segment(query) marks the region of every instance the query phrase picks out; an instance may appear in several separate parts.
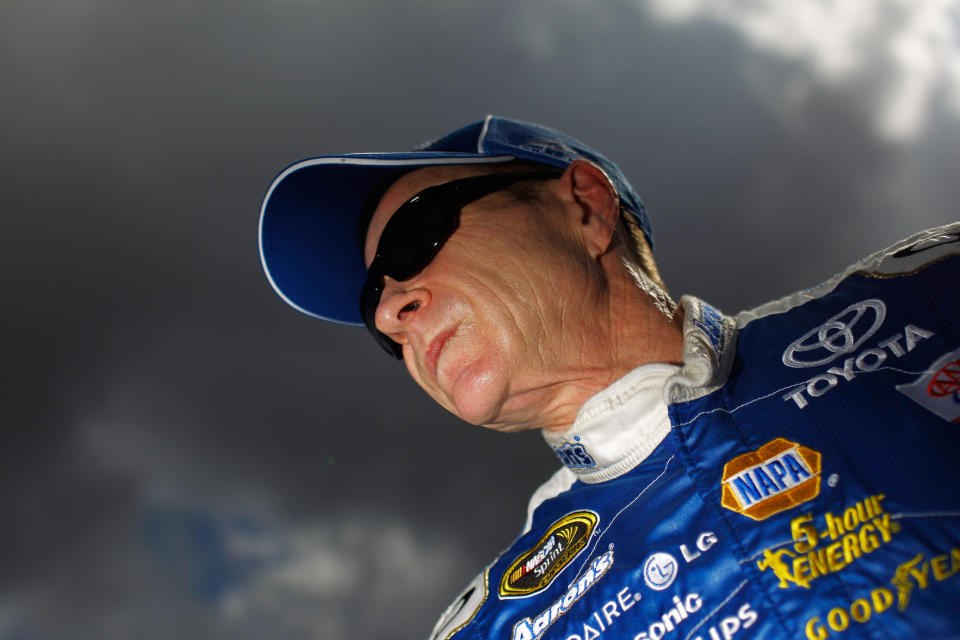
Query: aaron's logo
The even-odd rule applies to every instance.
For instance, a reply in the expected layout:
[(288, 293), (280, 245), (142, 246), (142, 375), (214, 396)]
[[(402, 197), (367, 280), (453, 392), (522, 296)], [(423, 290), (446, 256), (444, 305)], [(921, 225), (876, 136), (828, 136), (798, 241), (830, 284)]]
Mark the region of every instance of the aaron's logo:
[(518, 557), (505, 571), (499, 587), (500, 597), (523, 597), (537, 593), (547, 588), (553, 580), (585, 547), (596, 525), (598, 518), (597, 514), (590, 511), (578, 511), (566, 515), (552, 524), (542, 538), (529, 550)]
[(756, 520), (761, 520), (815, 498), (820, 492), (821, 453), (782, 438), (777, 438), (756, 450), (739, 456), (725, 463), (722, 479), (722, 506)]

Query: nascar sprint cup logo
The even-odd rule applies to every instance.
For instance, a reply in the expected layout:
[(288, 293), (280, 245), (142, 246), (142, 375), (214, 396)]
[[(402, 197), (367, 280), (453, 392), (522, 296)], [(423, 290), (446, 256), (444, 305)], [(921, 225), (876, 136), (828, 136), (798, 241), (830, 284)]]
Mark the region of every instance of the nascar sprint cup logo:
[(815, 498), (819, 494), (820, 484), (821, 457), (819, 452), (782, 438), (777, 438), (756, 450), (739, 456), (726, 463), (723, 470), (721, 504), (726, 508), (755, 520), (762, 520)]
[(585, 547), (596, 525), (598, 518), (597, 514), (590, 511), (578, 511), (566, 515), (551, 525), (545, 534), (534, 547), (522, 554), (507, 568), (500, 583), (499, 594), (503, 597), (525, 597), (546, 589), (553, 580)]

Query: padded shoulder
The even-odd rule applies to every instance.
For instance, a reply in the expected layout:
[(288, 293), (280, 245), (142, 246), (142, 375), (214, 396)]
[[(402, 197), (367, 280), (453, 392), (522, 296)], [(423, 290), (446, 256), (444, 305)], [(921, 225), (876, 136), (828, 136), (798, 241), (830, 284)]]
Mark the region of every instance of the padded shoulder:
[(833, 291), (841, 281), (855, 273), (881, 278), (894, 277), (913, 273), (948, 256), (960, 254), (960, 221), (920, 232), (856, 263), (824, 282), (812, 288), (800, 291), (736, 315), (736, 325), (741, 328), (753, 321), (770, 315), (788, 311), (809, 301), (823, 296)]

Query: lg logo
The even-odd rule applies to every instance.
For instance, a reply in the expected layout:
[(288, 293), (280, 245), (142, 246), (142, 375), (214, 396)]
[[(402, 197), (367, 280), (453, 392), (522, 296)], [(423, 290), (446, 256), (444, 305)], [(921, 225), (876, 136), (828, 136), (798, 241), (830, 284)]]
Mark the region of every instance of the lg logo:
[(808, 332), (788, 346), (781, 359), (785, 365), (796, 368), (804, 368), (820, 366), (831, 362), (841, 356), (853, 352), (877, 331), (883, 323), (886, 313), (885, 303), (878, 299), (868, 299), (853, 304), (834, 316), (818, 327)]
[(644, 580), (647, 586), (654, 590), (659, 591), (666, 589), (671, 585), (676, 577), (678, 570), (678, 564), (676, 560), (672, 555), (662, 552), (657, 552), (648, 557), (644, 564), (643, 569)]

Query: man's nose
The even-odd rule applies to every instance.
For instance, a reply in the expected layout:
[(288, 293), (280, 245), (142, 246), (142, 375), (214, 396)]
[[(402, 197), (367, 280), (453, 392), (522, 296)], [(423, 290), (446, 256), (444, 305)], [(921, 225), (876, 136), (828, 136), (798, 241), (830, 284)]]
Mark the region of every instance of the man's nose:
[(423, 287), (406, 288), (400, 283), (388, 281), (385, 287), (375, 314), (375, 322), (377, 329), (386, 334), (399, 343), (404, 344), (408, 342), (407, 332), (411, 323), (429, 303), (430, 299), (429, 291)]

